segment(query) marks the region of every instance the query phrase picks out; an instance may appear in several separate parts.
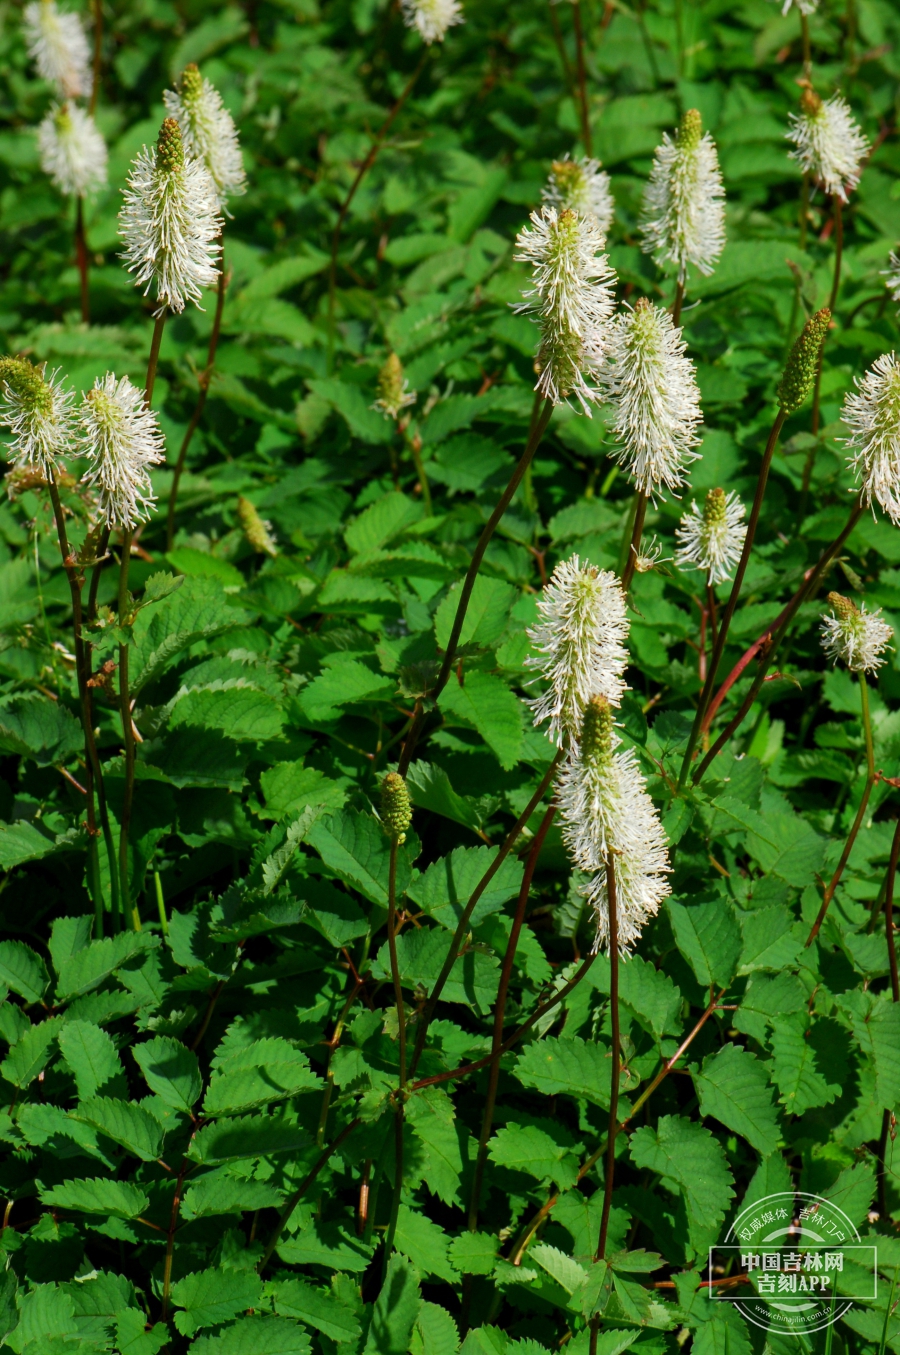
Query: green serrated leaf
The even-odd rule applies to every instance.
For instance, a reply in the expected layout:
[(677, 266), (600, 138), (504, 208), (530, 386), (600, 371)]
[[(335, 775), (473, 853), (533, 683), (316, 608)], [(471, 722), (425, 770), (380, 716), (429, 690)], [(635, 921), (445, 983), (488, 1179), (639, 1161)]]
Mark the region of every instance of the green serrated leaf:
[(210, 1080), (203, 1104), (203, 1116), (236, 1115), (262, 1105), (271, 1104), (303, 1092), (322, 1088), (321, 1080), (311, 1071), (308, 1058), (280, 1036), (255, 1041), (246, 1048), (233, 1053), (219, 1065)]
[(221, 1269), (207, 1269), (187, 1275), (173, 1284), (171, 1291), (172, 1301), (179, 1310), (174, 1316), (175, 1326), (182, 1335), (189, 1336), (202, 1328), (223, 1322), (250, 1308), (259, 1308), (262, 1290), (262, 1280), (252, 1271), (232, 1271)]
[(522, 1084), (548, 1095), (565, 1094), (577, 1097), (604, 1108), (609, 1107), (610, 1066), (608, 1049), (604, 1044), (588, 1043), (578, 1037), (567, 1038), (548, 1037), (528, 1045), (516, 1061), (515, 1074)]
[(169, 1107), (189, 1113), (201, 1095), (202, 1079), (196, 1054), (180, 1042), (169, 1037), (159, 1036), (151, 1040), (133, 1047), (132, 1053), (141, 1070), (148, 1085)]
[(777, 1146), (779, 1135), (777, 1115), (772, 1099), (765, 1068), (754, 1055), (738, 1045), (728, 1044), (705, 1059), (699, 1072), (694, 1072), (693, 1076), (702, 1114), (711, 1116), (746, 1138), (751, 1145), (764, 1156), (771, 1154)]
[(503, 768), (508, 770), (515, 766), (524, 751), (524, 725), (523, 706), (502, 679), (492, 674), (477, 672), (467, 672), (463, 686), (455, 679), (451, 679), (440, 698), (441, 710), (455, 716), (474, 727), (495, 755)]
[(49, 976), (43, 961), (38, 954), (21, 941), (0, 941), (0, 981), (23, 998), (29, 1005), (40, 1001), (49, 983)]
[(134, 1218), (144, 1213), (149, 1205), (149, 1198), (142, 1189), (130, 1183), (105, 1178), (67, 1180), (58, 1185), (40, 1192), (41, 1201), (46, 1205), (88, 1214), (96, 1214), (125, 1219)]
[(109, 1034), (90, 1022), (74, 1020), (66, 1022), (59, 1033), (59, 1047), (75, 1078), (79, 1099), (83, 1101), (93, 1097), (99, 1090), (108, 1095), (120, 1094), (126, 1090), (121, 1062), (115, 1045)]
[(70, 1114), (72, 1119), (85, 1123), (123, 1147), (129, 1152), (145, 1161), (152, 1161), (159, 1157), (163, 1134), (162, 1128), (158, 1120), (146, 1110), (139, 1106), (117, 1098), (95, 1097), (81, 1103)]

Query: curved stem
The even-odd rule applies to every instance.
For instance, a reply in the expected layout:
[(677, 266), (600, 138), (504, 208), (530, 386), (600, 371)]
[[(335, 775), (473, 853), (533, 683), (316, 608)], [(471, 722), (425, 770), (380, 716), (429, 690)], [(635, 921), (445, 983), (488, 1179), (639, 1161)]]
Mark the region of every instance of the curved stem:
[(181, 445), (174, 470), (167, 512), (166, 550), (171, 551), (173, 546), (178, 492), (189, 446), (203, 415), (215, 362), (217, 348), (220, 332), (226, 288), (230, 279), (226, 275), (223, 253), (220, 259), (220, 266), (215, 313), (209, 342), (206, 366), (199, 379), (199, 391), (196, 404)]
[[(841, 199), (839, 194), (833, 194), (833, 212), (835, 240), (835, 255), (832, 288), (828, 305), (833, 317), (840, 283), (843, 247), (843, 224)], [(819, 350), (814, 387), (811, 430), (814, 436), (818, 435), (820, 424), (820, 393), (824, 354), (824, 343)], [(814, 446), (808, 455), (804, 475), (803, 494), (807, 495), (813, 468), (816, 448)]]
[(584, 40), (581, 13), (580, 0), (573, 0), (573, 15), (576, 44), (576, 58), (583, 145), (588, 157), (592, 156), (592, 138), (590, 125), (586, 70), (584, 55)]
[(501, 970), (494, 1012), (494, 1024), (487, 1090), (471, 1194), (467, 1226), (470, 1231), (477, 1231), (479, 1205), (499, 1081), (505, 1011), (509, 985), (534, 873), (541, 850), (556, 813), (556, 804), (551, 804), (547, 810), (529, 851)]
[(747, 526), (742, 552), (727, 605), (719, 623), (719, 629), (688, 743), (679, 778), (679, 789), (685, 784), (697, 744), (704, 715), (710, 700), (718, 669), (725, 647), (731, 621), (737, 604), (750, 555), (754, 542), (772, 458), (786, 416), (784, 410), (779, 409), (771, 429), (759, 473), (754, 500)]
[(866, 781), (860, 803), (837, 867), (831, 880), (824, 892), (823, 901), (805, 944), (808, 948), (818, 934), (845, 868), (864, 818), (875, 779), (874, 752), (868, 694), (868, 686), (864, 671), (858, 673), (859, 681), (862, 720), (865, 738), (867, 769)]
[(631, 585), (635, 571), (642, 539), (647, 505), (647, 496), (639, 491), (636, 496), (636, 504), (632, 532), (627, 557), (622, 575), (622, 590), (627, 593)]
[[(449, 679), (472, 591), (484, 554), (497, 526), (510, 503), (538, 447), (552, 415), (553, 406), (550, 400), (543, 400), (543, 408), (536, 404), (528, 440), (524, 451), (496, 507), (482, 530), (463, 583), (453, 625), (440, 671), (434, 687), (427, 693), (435, 702)], [(398, 769), (400, 776), (406, 775), (425, 717), (425, 703), (419, 706), (403, 747)]]
[(519, 836), (548, 789), (565, 754), (560, 748), (526, 807), (513, 826), (488, 869), (477, 884), (462, 913), (453, 936), (442, 968), (433, 986), (418, 1026), (416, 1042), (410, 1067), (410, 1075), (414, 1073), (425, 1044), (428, 1026), (432, 1018), (442, 991), (458, 957), (460, 946), (467, 931), (471, 917), (478, 902), (515, 844)]
[(76, 258), (80, 280), (80, 300), (82, 321), (86, 324), (90, 324), (89, 277), (88, 278), (89, 260), (85, 234), (83, 197), (77, 196), (76, 203), (75, 238)]
[(89, 112), (92, 117), (95, 113), (99, 94), (100, 74), (102, 59), (103, 18), (102, 7), (102, 0), (93, 0), (94, 32), (94, 39), (91, 93), (89, 103)]

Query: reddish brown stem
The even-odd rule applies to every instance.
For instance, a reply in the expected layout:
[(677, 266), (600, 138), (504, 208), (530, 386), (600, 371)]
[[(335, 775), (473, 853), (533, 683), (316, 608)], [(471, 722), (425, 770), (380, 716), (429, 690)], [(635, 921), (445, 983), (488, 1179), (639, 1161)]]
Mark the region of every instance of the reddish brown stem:
[(269, 1262), (285, 1225), (304, 1194), (333, 1154), (362, 1121), (357, 1118), (350, 1122), (323, 1152), (309, 1173), (284, 1207), (257, 1268), (259, 1274), (262, 1274)]
[(618, 1107), (621, 1051), (620, 1046), (621, 1041), (619, 1011), (619, 965), (617, 903), (614, 859), (608, 859), (606, 865), (609, 929), (611, 1044), (612, 1067), (607, 1142), (607, 1158), (599, 1239), (595, 1260), (605, 1260), (614, 1180), (615, 1146), (618, 1131)]
[(86, 324), (90, 324), (89, 278), (88, 274), (89, 266), (89, 258), (85, 235), (83, 197), (77, 196), (76, 203), (75, 239), (76, 258), (80, 279), (80, 297), (82, 321)]

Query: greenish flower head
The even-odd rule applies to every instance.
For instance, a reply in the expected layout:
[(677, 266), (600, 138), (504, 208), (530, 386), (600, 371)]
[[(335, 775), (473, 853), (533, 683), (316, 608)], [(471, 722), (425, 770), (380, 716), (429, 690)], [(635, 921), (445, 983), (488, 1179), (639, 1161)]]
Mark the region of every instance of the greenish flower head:
[(184, 166), (184, 151), (181, 131), (175, 118), (167, 117), (162, 124), (157, 142), (156, 161), (157, 168), (164, 173), (171, 173)]
[(416, 402), (416, 393), (408, 391), (401, 360), (396, 353), (391, 352), (379, 372), (377, 384), (378, 397), (373, 407), (381, 411), (386, 417), (398, 419), (403, 409)]
[(411, 824), (412, 816), (409, 795), (404, 778), (394, 771), (385, 775), (381, 788), (381, 819), (387, 833), (392, 840), (401, 843), (405, 840), (405, 835)]
[(275, 557), (278, 553), (278, 547), (271, 533), (270, 524), (262, 518), (254, 504), (244, 496), (238, 496), (238, 515), (248, 542), (258, 554), (265, 554)]
[(581, 757), (583, 762), (598, 768), (607, 766), (612, 755), (614, 743), (614, 726), (612, 708), (606, 696), (598, 695), (591, 698), (585, 707), (581, 739)]
[(24, 359), (8, 357), (0, 360), (0, 387), (6, 385), (16, 398), (21, 409), (28, 414), (48, 418), (53, 415), (53, 391), (40, 370)]
[(703, 511), (704, 523), (711, 528), (723, 528), (726, 522), (727, 505), (725, 491), (718, 486), (708, 491)]
[(859, 610), (851, 600), (833, 590), (827, 597), (828, 603), (841, 621), (848, 622), (859, 616)]
[(566, 159), (552, 162), (551, 171), (551, 177), (561, 200), (569, 202), (578, 201), (585, 190), (585, 181), (586, 177), (584, 169), (578, 161)]
[(194, 63), (190, 63), (182, 73), (180, 84), (180, 91), (183, 104), (188, 108), (196, 106), (200, 99), (203, 91), (203, 81), (198, 66)]
[(821, 352), (831, 320), (831, 311), (826, 306), (808, 320), (801, 334), (796, 341), (789, 356), (777, 393), (779, 407), (787, 415), (796, 411), (803, 403), (813, 384)]
[(696, 109), (689, 109), (683, 115), (676, 134), (676, 142), (679, 148), (685, 151), (693, 151), (699, 146), (703, 133), (701, 113)]

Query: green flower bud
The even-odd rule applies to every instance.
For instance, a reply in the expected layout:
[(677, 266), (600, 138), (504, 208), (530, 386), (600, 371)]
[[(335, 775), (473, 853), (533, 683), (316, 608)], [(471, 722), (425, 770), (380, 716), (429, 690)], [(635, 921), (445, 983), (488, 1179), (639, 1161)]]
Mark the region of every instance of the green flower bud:
[(390, 838), (401, 844), (405, 839), (406, 832), (411, 825), (412, 815), (409, 796), (405, 781), (398, 773), (390, 772), (385, 775), (381, 789), (381, 817), (385, 830)]
[(808, 320), (801, 334), (794, 344), (787, 361), (782, 379), (778, 387), (777, 396), (779, 407), (787, 415), (792, 414), (802, 405), (814, 381), (820, 356), (831, 320), (831, 311), (827, 307), (820, 310)]
[(589, 700), (585, 707), (581, 739), (581, 757), (583, 762), (597, 766), (601, 766), (609, 761), (613, 750), (613, 735), (614, 725), (612, 707), (604, 695), (596, 695)]
[(704, 522), (708, 527), (717, 528), (722, 528), (726, 524), (727, 505), (725, 492), (720, 486), (709, 490), (704, 504), (703, 515)]
[(196, 104), (202, 94), (203, 82), (198, 66), (194, 63), (190, 63), (183, 71), (180, 82), (180, 91), (182, 99), (185, 105), (191, 105)]
[(278, 554), (277, 544), (272, 536), (269, 523), (262, 519), (254, 504), (242, 495), (238, 497), (238, 515), (247, 541), (258, 554), (267, 554), (274, 557)]
[(676, 142), (679, 147), (688, 151), (693, 150), (698, 146), (702, 138), (703, 133), (701, 113), (696, 109), (689, 109), (683, 114), (676, 135)]
[(5, 383), (29, 413), (50, 417), (53, 407), (53, 395), (51, 387), (45, 380), (40, 370), (24, 359), (7, 357), (0, 359), (0, 389)]
[(156, 157), (158, 169), (169, 174), (184, 165), (184, 152), (181, 131), (177, 122), (174, 118), (168, 117), (163, 120), (158, 137)]

